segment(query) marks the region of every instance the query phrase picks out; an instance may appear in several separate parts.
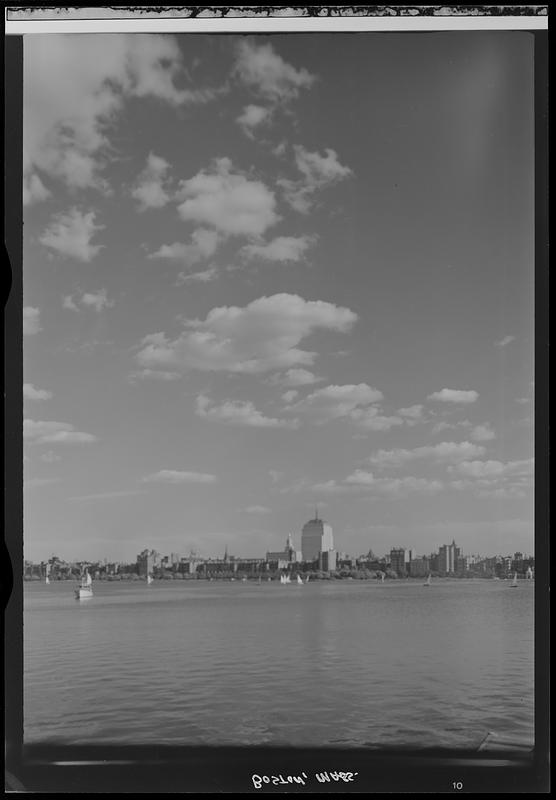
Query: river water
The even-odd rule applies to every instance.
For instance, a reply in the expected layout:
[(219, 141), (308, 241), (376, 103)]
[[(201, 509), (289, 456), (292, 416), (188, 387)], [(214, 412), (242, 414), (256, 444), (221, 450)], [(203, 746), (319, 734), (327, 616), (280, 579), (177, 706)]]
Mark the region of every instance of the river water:
[(342, 581), (317, 581), (303, 586), (214, 581), (96, 582), (92, 599), (77, 602), (70, 582), (24, 584), (24, 736), (25, 742), (210, 745), (371, 746), (475, 748), (489, 731), (533, 742), (534, 582), (520, 580), (518, 588), (510, 588), (509, 581), (475, 580), (438, 580), (426, 589), (420, 581)]

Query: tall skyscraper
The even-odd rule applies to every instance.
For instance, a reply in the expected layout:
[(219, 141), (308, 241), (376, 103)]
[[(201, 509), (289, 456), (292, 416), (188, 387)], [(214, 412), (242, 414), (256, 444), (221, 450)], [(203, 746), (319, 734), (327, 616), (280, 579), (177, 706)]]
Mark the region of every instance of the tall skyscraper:
[(319, 553), (329, 551), (334, 549), (332, 527), (323, 520), (318, 518), (318, 513), (316, 512), (315, 518), (307, 522), (303, 527), (301, 541), (303, 561), (314, 561), (319, 558)]
[(390, 553), (390, 559), (391, 569), (395, 572), (401, 577), (406, 575), (406, 571), (405, 548), (393, 548)]
[(456, 562), (461, 554), (461, 549), (453, 542), (449, 545), (444, 545), (439, 548), (438, 568), (439, 572), (447, 574), (456, 572)]

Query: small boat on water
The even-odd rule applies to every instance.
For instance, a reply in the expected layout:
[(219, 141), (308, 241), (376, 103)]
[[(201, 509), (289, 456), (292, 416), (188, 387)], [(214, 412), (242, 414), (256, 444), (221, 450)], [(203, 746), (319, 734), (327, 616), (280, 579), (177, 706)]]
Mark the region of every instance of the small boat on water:
[(305, 584), (307, 584), (309, 582), (310, 578), (310, 577), (311, 576), (307, 575), (305, 580)]
[(45, 578), (45, 584), (49, 585), (50, 584), (50, 580), (48, 574)]
[(300, 575), (298, 573), (297, 578), (297, 582), (299, 585), (303, 585), (303, 581)]
[(89, 598), (93, 596), (92, 579), (87, 570), (82, 577), (80, 586), (75, 590), (76, 599), (85, 599)]
[(432, 579), (430, 573), (426, 581), (423, 585), (424, 586), (431, 586), (432, 582)]
[(511, 588), (516, 588), (518, 585), (517, 572), (515, 572), (514, 575), (513, 579), (510, 585)]
[(147, 577), (147, 585), (150, 585), (153, 581), (153, 576), (150, 574), (148, 574)]

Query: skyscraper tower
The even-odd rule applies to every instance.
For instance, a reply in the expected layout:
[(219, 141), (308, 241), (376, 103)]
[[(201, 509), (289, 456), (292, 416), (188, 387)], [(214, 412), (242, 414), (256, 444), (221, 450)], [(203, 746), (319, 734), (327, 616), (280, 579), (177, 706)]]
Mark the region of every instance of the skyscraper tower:
[(315, 518), (309, 521), (303, 526), (301, 539), (302, 557), (304, 561), (312, 561), (316, 560), (321, 552), (327, 552), (334, 549), (332, 527), (323, 520), (319, 519), (317, 509), (315, 512)]

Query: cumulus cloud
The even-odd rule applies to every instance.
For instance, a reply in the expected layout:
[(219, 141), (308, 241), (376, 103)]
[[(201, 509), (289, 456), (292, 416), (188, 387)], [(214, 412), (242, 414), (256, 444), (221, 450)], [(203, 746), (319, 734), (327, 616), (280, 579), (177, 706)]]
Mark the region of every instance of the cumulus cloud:
[(218, 268), (213, 266), (197, 272), (189, 273), (180, 272), (176, 279), (176, 285), (182, 285), (189, 282), (197, 282), (206, 283), (214, 280), (219, 276), (220, 272)]
[(44, 201), (53, 194), (46, 188), (37, 174), (31, 173), (27, 173), (23, 178), (22, 202), (24, 206), (30, 205), (34, 203)]
[(341, 165), (336, 152), (332, 149), (326, 147), (324, 156), (317, 152), (310, 152), (301, 145), (295, 145), (294, 149), (296, 166), (303, 176), (300, 180), (296, 181), (290, 179), (282, 178), (277, 181), (278, 185), (283, 189), (285, 199), (297, 212), (306, 213), (312, 208), (315, 193), (352, 175), (352, 171), (349, 167)]
[(349, 331), (358, 318), (351, 310), (323, 301), (307, 301), (298, 296), (283, 293), (259, 298), (244, 307), (218, 307), (211, 310), (205, 320), (186, 321), (187, 330), (174, 340), (170, 340), (162, 332), (143, 338), (142, 348), (137, 355), (138, 363), (145, 368), (193, 368), (205, 371), (222, 371), (253, 374), (289, 368), (299, 364), (308, 365), (313, 363), (317, 353), (301, 350), (298, 346), (302, 340), (318, 330)]
[(376, 403), (383, 399), (383, 393), (364, 383), (356, 385), (351, 384), (343, 385), (330, 385), (316, 390), (292, 406), (296, 412), (309, 414), (314, 422), (323, 423), (335, 419), (351, 416), (358, 407)]
[(134, 187), (131, 192), (131, 196), (139, 202), (139, 211), (144, 211), (150, 208), (163, 208), (170, 200), (170, 196), (166, 190), (168, 182), (167, 176), (170, 166), (167, 161), (151, 152), (148, 157), (146, 166), (139, 176)]
[(241, 253), (244, 257), (251, 260), (256, 258), (267, 261), (286, 262), (298, 262), (303, 260), (305, 254), (309, 247), (316, 241), (316, 237), (307, 235), (299, 237), (288, 237), (286, 236), (278, 237), (266, 244), (248, 244), (242, 248)]
[(272, 376), (268, 381), (271, 385), (280, 385), (286, 387), (295, 387), (314, 384), (324, 380), (316, 376), (310, 371), (302, 368), (291, 368), (284, 373)]
[(36, 334), (42, 330), (40, 322), (40, 312), (38, 308), (30, 307), (23, 307), (23, 335), (32, 335)]
[(218, 93), (207, 89), (178, 88), (177, 83), (186, 77), (180, 48), (175, 37), (146, 34), (68, 35), (45, 34), (34, 36), (27, 41), (24, 54), (24, 112), (23, 165), (27, 191), (24, 197), (27, 201), (44, 199), (45, 195), (37, 171), (62, 182), (71, 189), (92, 187), (105, 191), (108, 185), (101, 173), (113, 154), (108, 136), (111, 126), (128, 98), (153, 98), (174, 107), (192, 103), (204, 103), (214, 98)]
[(57, 251), (63, 255), (85, 262), (90, 262), (98, 253), (103, 245), (92, 245), (90, 242), (96, 231), (101, 230), (104, 226), (95, 224), (95, 211), (83, 213), (74, 207), (67, 213), (60, 213), (54, 216), (53, 220), (40, 237), (39, 241), (47, 247)]
[(268, 428), (298, 428), (298, 420), (288, 420), (266, 417), (249, 401), (228, 400), (220, 405), (214, 405), (206, 395), (201, 394), (197, 397), (196, 408), (196, 413), (203, 418), (218, 422), (245, 427)]
[(165, 381), (172, 381), (181, 378), (181, 373), (177, 372), (158, 370), (144, 369), (132, 373), (128, 376), (129, 380), (133, 381), (137, 379), (142, 380), (147, 379), (151, 379)]
[(361, 428), (365, 430), (378, 432), (390, 430), (392, 427), (401, 425), (405, 422), (401, 417), (393, 415), (389, 416), (381, 414), (379, 408), (375, 406), (370, 406), (366, 408), (356, 408), (350, 414), (350, 418)]
[(260, 126), (266, 124), (270, 121), (272, 114), (272, 109), (250, 104), (244, 108), (243, 112), (236, 120), (244, 133), (251, 139), (255, 139), (255, 130)]
[(271, 44), (258, 45), (253, 40), (243, 39), (238, 44), (236, 54), (236, 61), (233, 72), (236, 77), (245, 85), (256, 93), (274, 103), (288, 102), (298, 97), (300, 90), (310, 88), (317, 78), (304, 68), (297, 69), (285, 61), (274, 50)]
[(287, 404), (292, 403), (299, 394), (298, 390), (292, 390), (294, 389), (286, 391), (282, 394), (282, 398)]
[(515, 340), (516, 337), (512, 335), (506, 335), (501, 340), (494, 342), (495, 346), (500, 347), (504, 347), (510, 343)]
[(533, 458), (520, 460), (504, 462), (493, 460), (482, 461), (478, 460), (462, 462), (456, 466), (448, 467), (449, 471), (457, 476), (451, 483), (452, 488), (459, 490), (470, 490), (479, 497), (510, 498), (521, 498), (526, 497), (531, 485), (534, 467)]
[(45, 390), (37, 389), (33, 384), (29, 383), (25, 383), (23, 386), (23, 395), (24, 399), (30, 400), (34, 400), (38, 401), (51, 399), (53, 396), (52, 392)]
[(407, 476), (400, 478), (394, 478), (376, 477), (373, 473), (358, 469), (341, 481), (332, 480), (314, 485), (311, 490), (318, 492), (336, 494), (363, 493), (371, 495), (396, 498), (402, 498), (412, 495), (429, 495), (436, 494), (444, 488), (443, 482), (438, 480), (411, 476)]
[(457, 390), (445, 388), (440, 391), (435, 392), (428, 396), (427, 400), (431, 400), (459, 404), (469, 404), (477, 401), (479, 394), (474, 390)]
[(409, 407), (398, 409), (397, 414), (405, 419), (406, 423), (409, 425), (413, 425), (418, 423), (424, 421), (424, 405), (416, 404)]
[(215, 231), (201, 228), (194, 231), (191, 236), (191, 242), (186, 244), (177, 242), (170, 245), (163, 245), (155, 252), (147, 256), (151, 259), (158, 258), (175, 260), (183, 262), (188, 265), (193, 265), (204, 259), (212, 257), (215, 253), (221, 240), (220, 235)]
[(29, 419), (25, 419), (23, 425), (23, 434), (25, 439), (34, 444), (84, 444), (96, 442), (97, 438), (91, 434), (75, 430), (73, 425), (66, 423), (51, 421), (34, 421)]
[(470, 434), (470, 438), (474, 441), (488, 441), (494, 439), (496, 435), (494, 431), (488, 423), (484, 424), (475, 426)]
[(97, 292), (88, 292), (83, 294), (81, 298), (81, 302), (84, 306), (92, 308), (98, 313), (99, 313), (105, 309), (114, 306), (114, 301), (107, 298), (107, 293), (105, 289), (101, 289)]
[(468, 442), (443, 442), (436, 445), (430, 445), (409, 449), (400, 448), (389, 450), (379, 450), (373, 453), (368, 459), (369, 463), (380, 468), (399, 467), (411, 461), (430, 458), (436, 461), (452, 463), (484, 455), (485, 447)]
[(228, 158), (219, 158), (214, 161), (211, 171), (201, 171), (191, 179), (181, 181), (177, 197), (182, 202), (178, 207), (178, 212), (183, 220), (210, 226), (225, 235), (242, 235), (258, 237), (280, 220), (276, 212), (276, 202), (274, 194), (261, 181), (251, 180), (239, 173), (232, 172), (232, 161)]
[(470, 461), (463, 461), (455, 467), (450, 468), (450, 470), (464, 476), (474, 478), (485, 478), (507, 476), (522, 476), (531, 475), (533, 470), (533, 459), (520, 460), (504, 462), (493, 460), (482, 461), (478, 460)]
[(143, 482), (178, 484), (214, 484), (217, 480), (216, 475), (191, 471), (182, 471), (163, 469), (155, 473), (149, 475), (143, 478)]

